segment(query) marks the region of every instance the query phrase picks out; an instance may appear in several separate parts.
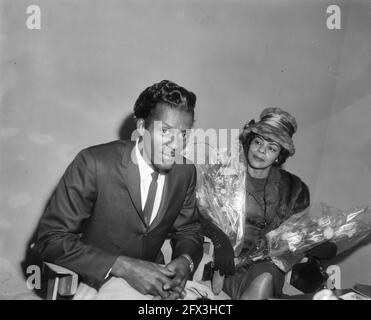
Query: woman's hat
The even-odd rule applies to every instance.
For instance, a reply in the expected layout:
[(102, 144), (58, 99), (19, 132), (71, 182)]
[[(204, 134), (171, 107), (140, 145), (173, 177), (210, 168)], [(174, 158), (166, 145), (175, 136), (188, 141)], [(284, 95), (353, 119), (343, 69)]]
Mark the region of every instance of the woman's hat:
[(253, 132), (266, 138), (273, 140), (279, 144), (289, 152), (290, 156), (293, 156), (295, 153), (295, 147), (292, 138), (293, 134), (297, 131), (297, 123), (295, 119), (292, 115), (285, 111), (279, 108), (266, 108), (261, 112), (259, 122), (251, 121), (244, 126), (241, 136), (243, 140), (249, 132)]

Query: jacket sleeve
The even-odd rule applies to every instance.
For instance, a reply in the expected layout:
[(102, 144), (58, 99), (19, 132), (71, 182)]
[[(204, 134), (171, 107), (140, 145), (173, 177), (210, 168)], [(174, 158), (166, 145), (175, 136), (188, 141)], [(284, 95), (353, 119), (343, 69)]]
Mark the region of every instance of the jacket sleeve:
[(196, 168), (192, 165), (192, 175), (181, 211), (175, 221), (170, 235), (171, 241), (171, 245), (173, 250), (172, 259), (176, 258), (182, 254), (189, 254), (193, 261), (195, 270), (200, 262), (203, 254), (203, 237), (201, 230), (198, 213), (196, 209)]
[(116, 256), (97, 247), (85, 243), (80, 240), (80, 235), (84, 221), (90, 217), (95, 201), (97, 193), (96, 182), (95, 162), (88, 148), (79, 153), (67, 169), (57, 186), (41, 219), (38, 230), (38, 235), (35, 249), (40, 255), (43, 260), (63, 266), (72, 270), (79, 274), (84, 282), (98, 290), (105, 280), (107, 274), (117, 257)]

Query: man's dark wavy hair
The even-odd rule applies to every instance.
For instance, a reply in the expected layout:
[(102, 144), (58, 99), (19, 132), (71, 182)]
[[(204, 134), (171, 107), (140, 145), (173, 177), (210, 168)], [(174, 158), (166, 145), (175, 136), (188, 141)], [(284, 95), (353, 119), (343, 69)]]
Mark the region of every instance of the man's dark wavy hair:
[(162, 80), (161, 82), (153, 84), (152, 86), (146, 88), (139, 96), (135, 103), (134, 108), (134, 114), (136, 119), (143, 118), (148, 125), (148, 119), (151, 118), (153, 110), (156, 108), (157, 103), (161, 102), (165, 103), (170, 106), (191, 113), (194, 119), (194, 110), (196, 102), (196, 95), (192, 92), (182, 87), (171, 81), (167, 80)]
[[(246, 159), (247, 159), (247, 156), (250, 145), (254, 138), (261, 135), (251, 132), (250, 132), (245, 135), (241, 134), (239, 138), (243, 148)], [(276, 161), (273, 164), (273, 166), (279, 167), (283, 165), (286, 161), (289, 156), (289, 151), (287, 150), (281, 146), (281, 150)], [(271, 140), (264, 137), (261, 137), (268, 141)]]

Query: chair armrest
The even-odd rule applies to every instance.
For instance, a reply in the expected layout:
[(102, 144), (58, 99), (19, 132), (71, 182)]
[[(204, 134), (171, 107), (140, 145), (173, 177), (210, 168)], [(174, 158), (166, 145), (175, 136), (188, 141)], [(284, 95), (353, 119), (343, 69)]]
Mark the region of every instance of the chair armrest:
[(78, 285), (78, 274), (73, 271), (58, 265), (52, 263), (42, 262), (47, 269), (48, 279), (48, 288), (47, 299), (55, 300), (57, 297), (57, 293), (61, 296), (72, 296), (76, 293)]
[(75, 272), (71, 270), (55, 264), (46, 262), (43, 262), (50, 270), (59, 275), (71, 275), (75, 277), (79, 276)]

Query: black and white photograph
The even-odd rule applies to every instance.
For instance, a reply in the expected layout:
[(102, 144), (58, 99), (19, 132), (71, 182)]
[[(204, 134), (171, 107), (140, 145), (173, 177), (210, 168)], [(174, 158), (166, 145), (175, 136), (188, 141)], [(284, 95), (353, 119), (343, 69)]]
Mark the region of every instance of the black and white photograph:
[(130, 310), (143, 319), (158, 316), (167, 318), (222, 315), (230, 318), (236, 309), (245, 310), (236, 300), (371, 300), (371, 0), (4, 0), (0, 1), (0, 300), (141, 300)]

